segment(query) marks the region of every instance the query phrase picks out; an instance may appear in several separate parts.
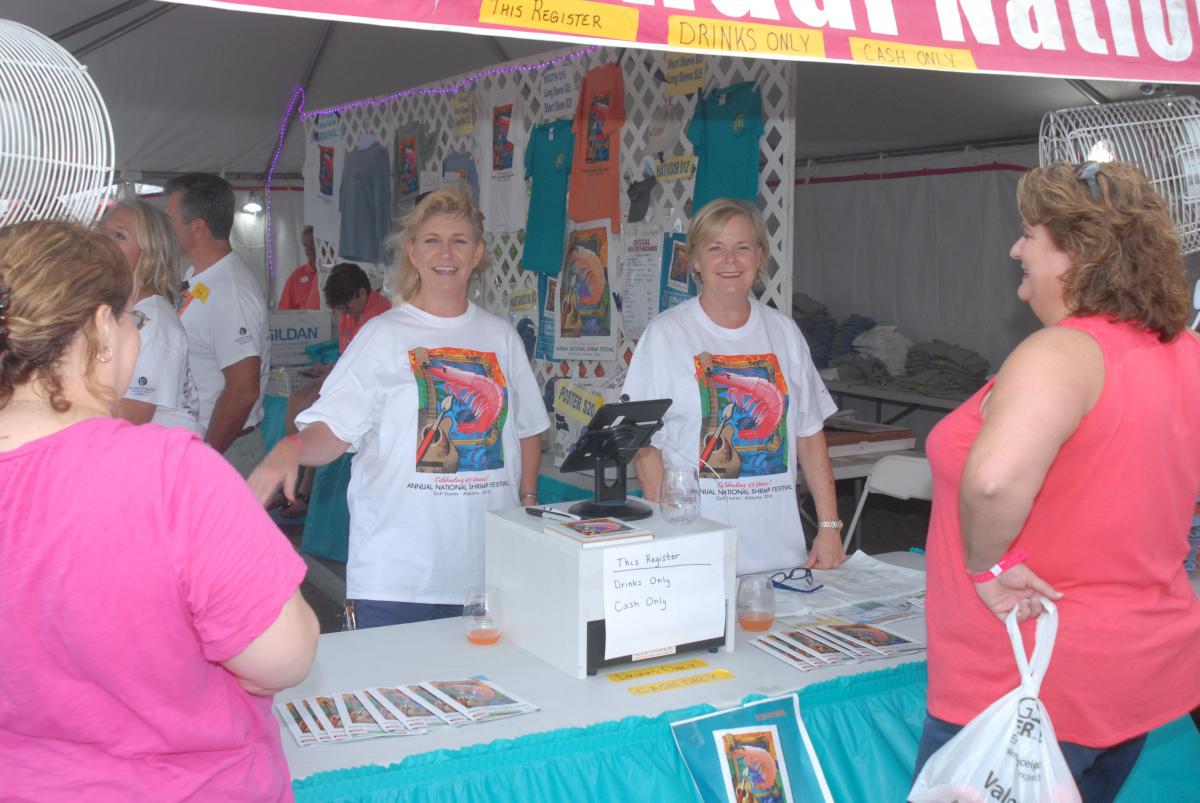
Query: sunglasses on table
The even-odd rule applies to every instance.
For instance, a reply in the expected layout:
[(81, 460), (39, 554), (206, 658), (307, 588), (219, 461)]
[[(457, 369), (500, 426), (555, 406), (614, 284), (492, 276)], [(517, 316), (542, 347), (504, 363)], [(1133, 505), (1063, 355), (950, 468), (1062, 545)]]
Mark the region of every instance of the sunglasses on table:
[[(813, 574), (811, 569), (796, 567), (786, 572), (780, 571), (769, 576), (773, 587), (800, 593), (812, 593), (823, 588), (823, 584), (814, 584)], [(788, 585), (789, 581), (795, 583), (803, 587)]]

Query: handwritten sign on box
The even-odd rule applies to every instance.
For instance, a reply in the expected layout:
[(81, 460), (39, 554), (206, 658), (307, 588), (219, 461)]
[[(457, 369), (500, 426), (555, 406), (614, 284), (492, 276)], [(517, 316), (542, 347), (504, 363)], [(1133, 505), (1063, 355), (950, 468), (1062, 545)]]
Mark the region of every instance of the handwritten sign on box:
[(725, 628), (724, 563), (723, 535), (721, 531), (604, 548), (602, 577), (605, 618), (605, 659), (721, 637)]

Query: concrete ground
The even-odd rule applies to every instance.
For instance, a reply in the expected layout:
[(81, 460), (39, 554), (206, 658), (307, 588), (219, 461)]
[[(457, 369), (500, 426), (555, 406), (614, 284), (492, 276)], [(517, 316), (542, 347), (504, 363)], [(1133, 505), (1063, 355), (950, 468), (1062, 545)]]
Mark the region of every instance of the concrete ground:
[[(881, 495), (872, 495), (867, 502), (856, 543), (872, 554), (924, 546), (929, 516), (929, 503), (921, 500), (902, 501)], [(345, 564), (303, 554), (309, 569), (301, 592), (318, 616), (322, 633), (341, 631), (345, 591)], [(854, 510), (855, 501), (853, 481), (838, 482), (840, 516), (848, 526)], [(274, 519), (298, 550), (303, 532), (303, 519), (282, 519), (273, 511)], [(806, 509), (812, 514), (811, 501), (805, 501)]]

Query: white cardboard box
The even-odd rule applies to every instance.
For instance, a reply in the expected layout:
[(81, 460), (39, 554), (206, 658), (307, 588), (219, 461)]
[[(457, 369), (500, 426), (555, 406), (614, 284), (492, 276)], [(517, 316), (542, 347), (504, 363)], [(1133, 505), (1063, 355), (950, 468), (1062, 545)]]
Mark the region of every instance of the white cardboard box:
[(272, 312), (269, 317), (269, 322), (271, 345), (271, 367), (307, 365), (312, 361), (305, 352), (306, 346), (327, 341), (336, 337), (332, 314), (327, 311), (290, 311)]
[[(577, 543), (544, 530), (541, 519), (530, 516), (521, 508), (489, 512), (485, 520), (485, 582), (498, 588), (501, 597), (503, 637), (573, 677), (584, 678), (588, 673), (588, 625), (604, 621), (603, 556), (605, 547), (584, 549)], [(711, 591), (723, 595), (725, 603), (725, 633), (719, 649), (726, 652), (734, 650), (736, 583), (736, 529), (701, 517), (688, 524), (670, 524), (656, 510), (651, 517), (632, 523), (654, 532), (654, 539), (637, 546), (661, 545), (664, 540), (714, 531), (722, 532), (724, 551), (724, 586)]]

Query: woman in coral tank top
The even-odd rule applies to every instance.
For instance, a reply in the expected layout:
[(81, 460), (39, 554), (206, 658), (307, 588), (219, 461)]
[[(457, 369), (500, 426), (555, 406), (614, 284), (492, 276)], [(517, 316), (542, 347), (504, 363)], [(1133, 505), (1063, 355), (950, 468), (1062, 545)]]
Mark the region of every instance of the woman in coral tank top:
[(1200, 604), (1183, 570), (1192, 507), (1200, 484), (1200, 341), (1187, 329), (1190, 307), (1178, 238), (1166, 206), (1140, 171), (1130, 165), (1089, 163), (1033, 169), (1021, 180), (1017, 195), (1024, 230), (1010, 252), (1023, 272), (1017, 293), (1044, 325), (1013, 351), (996, 378), (934, 428), (926, 445), (934, 475), (934, 503), (928, 541), (929, 712), (918, 753), (917, 768), (957, 730), (1020, 682), (1002, 620), (1015, 605), (1029, 646), (1042, 594), (1056, 600), (1060, 614), (1057, 642), (1041, 694), (1085, 802), (1113, 801), (1140, 753), (1147, 732), (1200, 705)]

